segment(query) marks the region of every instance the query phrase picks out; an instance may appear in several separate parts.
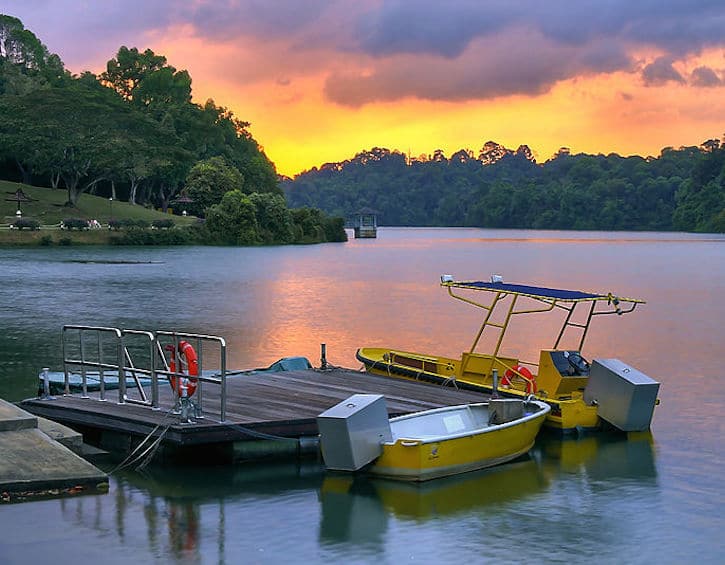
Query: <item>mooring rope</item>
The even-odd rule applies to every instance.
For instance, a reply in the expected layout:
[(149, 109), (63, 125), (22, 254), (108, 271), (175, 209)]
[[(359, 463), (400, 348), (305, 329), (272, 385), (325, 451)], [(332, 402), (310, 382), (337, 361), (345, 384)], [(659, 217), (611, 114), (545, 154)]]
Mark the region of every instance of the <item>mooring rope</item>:
[[(161, 420), (126, 458), (108, 473), (112, 474), (118, 471), (131, 466), (147, 454), (150, 449), (158, 446), (166, 433), (167, 433), (172, 424), (173, 423), (168, 423), (155, 441), (146, 449), (141, 454), (137, 455), (137, 453), (152, 436), (164, 425), (165, 421), (172, 412), (173, 407), (166, 412)], [(147, 464), (148, 460), (142, 464)]]

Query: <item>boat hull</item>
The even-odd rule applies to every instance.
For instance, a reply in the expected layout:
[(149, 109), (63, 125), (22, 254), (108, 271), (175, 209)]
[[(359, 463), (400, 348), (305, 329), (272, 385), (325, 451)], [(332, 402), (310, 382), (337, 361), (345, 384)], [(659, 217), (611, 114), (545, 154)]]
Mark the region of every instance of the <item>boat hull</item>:
[[(423, 481), (485, 468), (511, 461), (525, 454), (530, 450), (550, 408), (543, 403), (530, 403), (537, 408), (535, 412), (527, 413), (524, 417), (499, 425), (492, 425), (451, 435), (424, 437), (399, 437), (393, 442), (384, 443), (382, 453), (370, 469), (371, 474), (409, 481)], [(412, 419), (414, 424), (419, 415), (411, 415), (390, 420), (394, 431), (397, 422)], [(450, 409), (437, 409), (430, 413), (453, 414), (449, 419), (457, 417)], [(472, 405), (481, 409), (487, 405)], [(487, 408), (482, 409), (488, 414)]]
[[(459, 387), (491, 394), (493, 388), (491, 384), (473, 376), (457, 377), (456, 372), (461, 360), (379, 348), (362, 348), (357, 350), (356, 357), (364, 365), (367, 372), (384, 376), (424, 381), (444, 385), (450, 384)], [(543, 426), (561, 433), (576, 433), (582, 431), (597, 429), (601, 425), (596, 406), (587, 406), (580, 394), (575, 394), (567, 399), (536, 398), (549, 404), (551, 411), (547, 416)], [(499, 388), (499, 394), (513, 398), (524, 398), (528, 396), (525, 390)], [(397, 360), (411, 360), (404, 362), (390, 362), (390, 351), (396, 354), (392, 357)]]

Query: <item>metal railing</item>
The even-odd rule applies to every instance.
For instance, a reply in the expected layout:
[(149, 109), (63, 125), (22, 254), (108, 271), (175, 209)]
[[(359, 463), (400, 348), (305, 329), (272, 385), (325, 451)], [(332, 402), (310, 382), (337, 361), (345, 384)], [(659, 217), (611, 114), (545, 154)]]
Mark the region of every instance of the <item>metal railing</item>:
[[(204, 383), (221, 386), (219, 412), (221, 422), (226, 421), (226, 381), (227, 377), (226, 358), (226, 343), (223, 337), (209, 335), (166, 331), (152, 332), (143, 330), (121, 329), (109, 327), (77, 325), (64, 325), (62, 329), (62, 350), (64, 370), (64, 395), (70, 395), (70, 375), (75, 371), (80, 372), (82, 397), (88, 399), (88, 376), (90, 371), (97, 372), (99, 384), (99, 401), (106, 401), (106, 387), (113, 373), (118, 380), (118, 405), (131, 404), (147, 406), (155, 410), (159, 410), (159, 378), (170, 379), (194, 378), (197, 384), (197, 394), (194, 405), (197, 418), (204, 418), (203, 395)], [(181, 364), (172, 372), (164, 352), (164, 346), (171, 345), (176, 351), (181, 340), (189, 340), (197, 353), (198, 375), (190, 375), (184, 372)], [(204, 357), (213, 343), (218, 350), (219, 357), (217, 366), (213, 372), (204, 373)], [(179, 405), (179, 387), (174, 387), (175, 403)], [(142, 379), (146, 379), (152, 392), (149, 398)]]

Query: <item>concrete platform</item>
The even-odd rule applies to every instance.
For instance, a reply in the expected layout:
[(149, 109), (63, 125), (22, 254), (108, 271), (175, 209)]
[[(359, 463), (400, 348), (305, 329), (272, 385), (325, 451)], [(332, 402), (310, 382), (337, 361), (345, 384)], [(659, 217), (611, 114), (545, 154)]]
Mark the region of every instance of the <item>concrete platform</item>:
[(38, 419), (8, 402), (0, 400), (0, 493), (0, 502), (12, 502), (41, 497), (52, 497), (85, 492), (103, 492), (108, 490), (108, 475), (54, 439), (53, 436), (80, 450), (82, 446), (80, 435), (65, 427), (46, 420), (38, 428)]
[(45, 418), (38, 417), (38, 429), (50, 438), (63, 445), (78, 455), (83, 455), (84, 450), (82, 434), (68, 427), (61, 424)]
[(34, 429), (38, 427), (38, 418), (13, 404), (0, 399), (0, 432), (21, 430), (26, 429)]

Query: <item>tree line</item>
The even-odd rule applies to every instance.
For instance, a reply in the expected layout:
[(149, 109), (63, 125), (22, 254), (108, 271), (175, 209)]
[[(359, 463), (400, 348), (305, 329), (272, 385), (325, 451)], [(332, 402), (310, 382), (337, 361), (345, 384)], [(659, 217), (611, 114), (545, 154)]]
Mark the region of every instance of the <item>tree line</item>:
[(316, 206), (329, 213), (348, 217), (363, 207), (377, 210), (379, 224), (402, 226), (464, 226), (471, 227), (596, 230), (633, 230), (725, 232), (725, 145), (712, 138), (699, 146), (663, 149), (658, 157), (574, 154), (564, 147), (544, 163), (538, 165), (527, 145), (513, 150), (489, 140), (476, 155), (472, 150), (460, 150), (449, 158), (439, 149), (432, 155), (412, 159), (400, 152), (380, 147), (360, 152), (351, 159), (311, 169), (283, 182), (288, 202), (293, 206)]
[[(204, 105), (192, 102), (192, 81), (188, 72), (171, 66), (163, 55), (122, 46), (98, 76), (87, 71), (76, 77), (66, 70), (60, 58), (51, 52), (15, 17), (0, 14), (0, 178), (67, 190), (67, 206), (74, 207), (85, 192), (165, 210), (174, 204), (210, 221), (204, 232), (214, 243), (283, 243), (340, 240), (346, 239), (342, 219), (329, 218), (319, 210), (289, 211), (274, 166), (248, 130), (250, 125), (210, 99)], [(241, 220), (239, 205), (246, 210), (243, 225), (230, 225)], [(213, 231), (223, 217), (224, 231)], [(266, 223), (281, 222), (283, 228)], [(307, 224), (318, 221), (314, 230)]]

